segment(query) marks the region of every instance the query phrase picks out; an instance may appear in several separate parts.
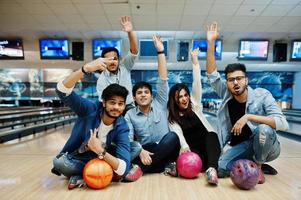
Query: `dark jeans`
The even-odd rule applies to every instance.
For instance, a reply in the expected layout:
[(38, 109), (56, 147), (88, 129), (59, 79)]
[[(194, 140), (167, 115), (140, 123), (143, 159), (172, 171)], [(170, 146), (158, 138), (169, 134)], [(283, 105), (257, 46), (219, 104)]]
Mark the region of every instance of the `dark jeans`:
[(169, 132), (164, 136), (158, 144), (156, 143), (150, 143), (143, 145), (142, 144), (142, 148), (155, 154), (151, 155), (152, 161), (151, 165), (144, 165), (141, 161), (140, 157), (139, 156), (134, 159), (133, 162), (134, 163), (139, 165), (144, 173), (159, 173), (164, 171), (166, 165), (171, 162), (175, 162), (178, 156), (180, 148), (180, 144), (178, 136), (173, 132)]
[(214, 167), (212, 168), (218, 169), (218, 162), (221, 152), (220, 144), (218, 138), (217, 134), (213, 132), (206, 132), (208, 131), (204, 132), (204, 136), (202, 140), (200, 141), (199, 142), (198, 148), (191, 148), (191, 152), (192, 151), (196, 153), (201, 157), (203, 166), (202, 167), (202, 171), (206, 171), (209, 167)]

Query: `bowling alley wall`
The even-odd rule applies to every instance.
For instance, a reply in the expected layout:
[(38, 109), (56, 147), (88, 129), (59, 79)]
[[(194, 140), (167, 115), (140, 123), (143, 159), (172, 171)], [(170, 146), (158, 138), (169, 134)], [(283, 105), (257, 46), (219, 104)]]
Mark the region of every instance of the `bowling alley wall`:
[[(42, 60), (40, 57), (39, 44), (39, 40), (28, 40), (23, 40), (24, 54), (24, 60), (0, 60), (0, 105), (4, 101), (13, 100), (17, 101), (22, 99), (29, 100), (33, 99), (42, 101), (58, 99), (55, 93), (55, 87), (58, 80), (63, 78), (86, 63), (92, 60), (92, 41), (88, 40), (84, 41), (84, 61), (76, 61), (71, 59), (63, 60)], [(268, 89), (273, 95), (281, 108), (290, 108), (301, 109), (301, 95), (296, 92), (301, 90), (301, 62), (289, 62), (290, 46), (290, 41), (286, 41), (288, 45), (287, 61), (283, 62), (273, 62), (273, 40), (270, 41), (267, 61), (253, 61), (237, 60), (239, 41), (228, 41), (224, 40), (222, 48), (222, 58), (216, 62), (217, 68), (221, 73), (224, 79), (223, 69), (227, 64), (238, 62), (245, 63), (248, 71), (249, 85), (254, 88), (261, 87)], [(168, 74), (168, 79), (170, 86), (176, 83), (182, 82), (187, 84), (191, 90), (192, 76), (191, 72), (192, 68), (190, 59), (183, 62), (177, 61), (177, 44), (180, 40), (171, 38), (167, 38), (168, 42), (168, 56), (167, 60)], [(155, 88), (157, 77), (157, 62), (156, 58), (142, 58), (138, 57), (131, 74), (133, 84), (138, 81), (142, 80), (147, 81)], [(205, 71), (205, 60), (200, 60), (202, 72), (203, 97), (202, 101), (205, 107), (212, 108), (218, 108), (220, 100), (212, 90), (208, 83)], [(87, 98), (96, 99), (98, 98), (95, 86), (99, 74), (92, 74), (85, 77), (75, 88), (76, 92)], [(128, 51), (128, 40), (122, 40), (122, 56), (126, 55)], [(189, 42), (189, 49), (192, 45), (192, 40), (184, 40)]]

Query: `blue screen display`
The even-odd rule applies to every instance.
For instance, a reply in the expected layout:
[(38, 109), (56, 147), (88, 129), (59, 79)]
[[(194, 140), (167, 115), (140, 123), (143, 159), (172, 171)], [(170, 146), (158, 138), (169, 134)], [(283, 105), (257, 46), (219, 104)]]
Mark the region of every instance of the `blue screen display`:
[(243, 60), (267, 60), (268, 56), (268, 46), (269, 42), (266, 40), (260, 40), (256, 41), (248, 40), (241, 40), (240, 43), (238, 59)]
[[(139, 41), (140, 47), (139, 46), (140, 52), (140, 58), (153, 58), (157, 57), (157, 49), (155, 48), (153, 40), (141, 40)], [(163, 41), (164, 49), (164, 53), (167, 58), (168, 56), (168, 41)]]
[(301, 40), (297, 41), (293, 41), (292, 43), (291, 54), (291, 59), (289, 60), (296, 61), (301, 61)]
[(105, 40), (95, 39), (94, 41), (93, 39), (92, 45), (93, 55), (93, 59), (95, 59), (101, 57), (101, 55), (103, 48), (111, 47), (115, 47), (119, 51), (119, 55), (122, 56), (121, 47), (121, 40), (118, 39), (114, 40)]
[[(203, 39), (204, 40), (194, 40), (193, 43), (193, 49), (197, 49), (198, 47), (199, 51), (198, 58), (201, 59), (205, 59), (207, 55), (207, 40)], [(215, 59), (216, 59), (220, 60), (222, 55), (222, 41), (220, 40), (216, 40), (215, 43)]]
[(69, 59), (69, 41), (65, 39), (40, 39), (40, 51), (41, 59)]

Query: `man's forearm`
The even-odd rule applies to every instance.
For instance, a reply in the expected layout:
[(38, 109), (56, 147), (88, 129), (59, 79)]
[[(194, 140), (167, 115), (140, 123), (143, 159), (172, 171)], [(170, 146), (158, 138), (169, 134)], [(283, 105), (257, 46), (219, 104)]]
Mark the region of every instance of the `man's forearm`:
[(206, 67), (207, 73), (211, 74), (215, 69), (216, 68), (215, 65), (215, 57), (214, 53), (215, 49), (215, 42), (214, 40), (212, 41), (208, 41), (207, 50)]
[(136, 54), (138, 53), (138, 43), (137, 39), (136, 34), (134, 31), (130, 31), (129, 33), (128, 31), (128, 36), (130, 45), (130, 49), (131, 53)]
[(251, 114), (247, 114), (248, 116), (248, 121), (256, 122), (256, 123), (269, 125), (270, 126), (274, 129), (276, 129), (276, 124), (274, 118), (270, 117), (257, 115)]
[(80, 69), (76, 70), (75, 72), (73, 72), (63, 80), (63, 83), (66, 88), (70, 88), (74, 87), (74, 86), (79, 80), (83, 78), (84, 74), (82, 71), (82, 69)]

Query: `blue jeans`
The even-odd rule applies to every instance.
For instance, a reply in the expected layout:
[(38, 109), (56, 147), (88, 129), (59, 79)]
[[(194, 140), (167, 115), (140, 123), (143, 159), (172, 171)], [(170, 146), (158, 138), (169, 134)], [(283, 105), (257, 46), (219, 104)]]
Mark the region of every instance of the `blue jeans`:
[(233, 162), (240, 159), (247, 159), (255, 161), (256, 163), (261, 164), (274, 160), (280, 155), (280, 144), (277, 138), (276, 131), (267, 125), (261, 124), (255, 131), (250, 139), (241, 143), (231, 147), (223, 153), (219, 159), (218, 164), (218, 169), (219, 177), (224, 177), (229, 176), (232, 165)]
[[(53, 159), (53, 166), (57, 173), (62, 174), (68, 178), (75, 175), (79, 175), (82, 176), (83, 170), (85, 165), (88, 161), (97, 157), (97, 156), (94, 152), (90, 151), (83, 153), (74, 152), (70, 154), (66, 152), (67, 153), (61, 153)], [(107, 152), (115, 156), (116, 154), (116, 147), (113, 145), (111, 145), (107, 147)]]
[(69, 154), (66, 152), (67, 153), (62, 153), (57, 156), (53, 159), (53, 164), (54, 168), (58, 173), (62, 174), (68, 178), (75, 175), (82, 175), (82, 172), (84, 167), (87, 162), (87, 160), (80, 157)]

